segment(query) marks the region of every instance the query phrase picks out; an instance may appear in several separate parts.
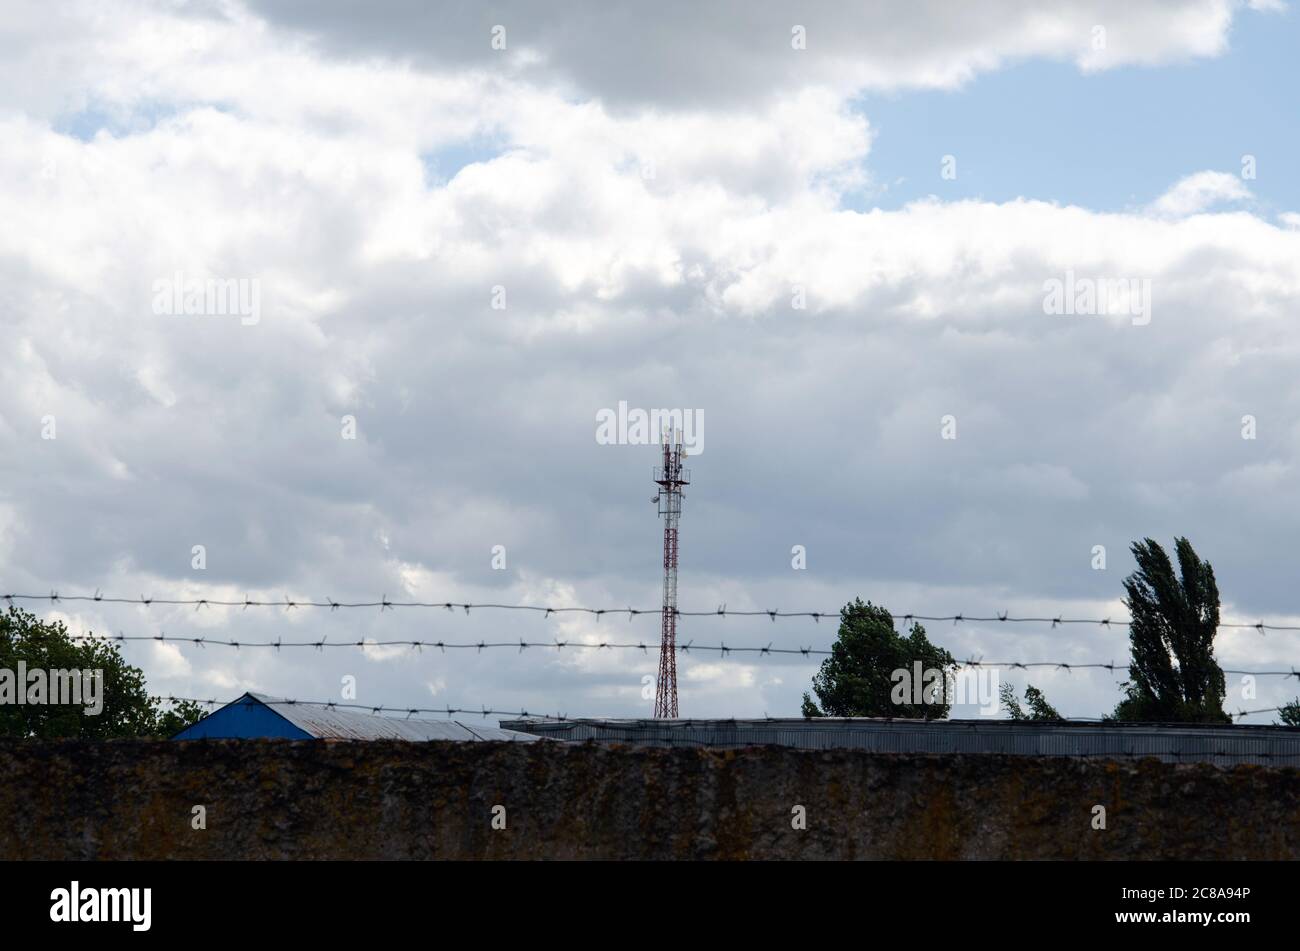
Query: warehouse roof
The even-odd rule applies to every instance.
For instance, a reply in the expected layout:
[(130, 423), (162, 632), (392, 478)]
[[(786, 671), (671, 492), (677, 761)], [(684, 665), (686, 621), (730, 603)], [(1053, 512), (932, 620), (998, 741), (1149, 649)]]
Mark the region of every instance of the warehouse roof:
[(1228, 766), (1240, 763), (1300, 767), (1300, 728), (1278, 726), (1169, 724), (1067, 721), (1015, 721), (990, 719), (928, 720), (869, 718), (674, 719), (583, 719), (552, 721), (530, 719), (504, 720), (501, 727), (559, 740), (611, 742), (642, 746), (736, 747), (774, 745), (814, 750), (851, 749), (889, 753), (992, 753), (1039, 756), (1075, 756), (1095, 758), (1155, 758), (1172, 762), (1208, 762)]
[(388, 717), (327, 704), (280, 700), (260, 694), (249, 692), (177, 734), (173, 739), (232, 738), (348, 739), (353, 740), (397, 739), (415, 741), (453, 740), (458, 741), (507, 741), (534, 742), (540, 738), (534, 735), (483, 725), (470, 725), (459, 721)]

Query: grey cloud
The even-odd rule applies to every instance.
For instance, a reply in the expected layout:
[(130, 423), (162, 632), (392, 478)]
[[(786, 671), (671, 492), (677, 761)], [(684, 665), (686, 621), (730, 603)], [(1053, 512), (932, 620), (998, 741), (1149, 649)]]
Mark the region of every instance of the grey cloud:
[[(1112, 2), (1058, 5), (1048, 18), (1037, 4), (1012, 0), (991, 4), (955, 4), (943, 1), (847, 5), (827, 1), (797, 4), (776, 1), (701, 3), (670, 0), (652, 6), (630, 2), (565, 4), (564, 9), (518, 0), (483, 5), (469, 2), (429, 3), (401, 0), (361, 8), (342, 0), (254, 0), (250, 7), (275, 24), (301, 32), (338, 56), (393, 56), (435, 69), (502, 69), (541, 82), (557, 82), (614, 106), (659, 104), (675, 108), (709, 108), (753, 102), (808, 84), (828, 84), (842, 89), (953, 86), (1013, 58), (1041, 56), (1079, 61), (1088, 58), (1094, 25), (1105, 25), (1113, 62), (1148, 62), (1214, 53), (1225, 40), (1235, 4), (1212, 0), (1180, 6), (1153, 2)], [(496, 24), (506, 27), (508, 56), (490, 47), (491, 31)], [(806, 28), (807, 50), (792, 50), (792, 28)]]

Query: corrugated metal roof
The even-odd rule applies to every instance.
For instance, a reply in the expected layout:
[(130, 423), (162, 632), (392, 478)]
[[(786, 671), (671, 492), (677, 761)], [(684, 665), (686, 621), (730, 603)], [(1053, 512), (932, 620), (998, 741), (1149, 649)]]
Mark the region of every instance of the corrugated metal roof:
[(723, 720), (680, 720), (594, 719), (550, 721), (531, 719), (503, 721), (501, 727), (555, 739), (628, 743), (633, 745), (730, 747), (775, 745), (806, 749), (859, 749), (877, 752), (912, 753), (1001, 753), (1019, 755), (1119, 758), (1152, 757), (1172, 762), (1209, 762), (1227, 766), (1243, 763), (1300, 767), (1300, 729), (1276, 726), (1198, 726), (1183, 724), (1153, 724), (976, 720), (918, 720), (854, 718)]
[(249, 695), (316, 739), (352, 739), (356, 740), (395, 739), (418, 741), (450, 740), (465, 741), (503, 741), (534, 742), (540, 739), (537, 735), (482, 725), (471, 726), (457, 721), (389, 717), (312, 703), (289, 702), (250, 692)]

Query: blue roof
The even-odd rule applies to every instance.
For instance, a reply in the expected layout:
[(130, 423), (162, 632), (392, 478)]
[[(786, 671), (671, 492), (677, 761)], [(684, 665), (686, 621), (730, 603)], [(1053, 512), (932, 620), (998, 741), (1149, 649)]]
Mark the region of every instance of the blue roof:
[(181, 740), (232, 738), (332, 739), (368, 740), (377, 739), (400, 739), (412, 741), (504, 741), (535, 742), (540, 738), (531, 734), (482, 725), (470, 726), (459, 721), (388, 717), (321, 704), (281, 700), (249, 692), (176, 734), (172, 739)]

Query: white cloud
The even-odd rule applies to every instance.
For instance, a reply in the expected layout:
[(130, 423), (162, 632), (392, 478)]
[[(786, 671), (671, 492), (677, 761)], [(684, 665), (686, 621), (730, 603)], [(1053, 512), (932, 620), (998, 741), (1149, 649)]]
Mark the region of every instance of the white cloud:
[(1182, 178), (1151, 205), (1151, 212), (1162, 216), (1181, 217), (1200, 213), (1220, 204), (1251, 199), (1251, 192), (1239, 177), (1229, 173), (1210, 171), (1202, 171)]

